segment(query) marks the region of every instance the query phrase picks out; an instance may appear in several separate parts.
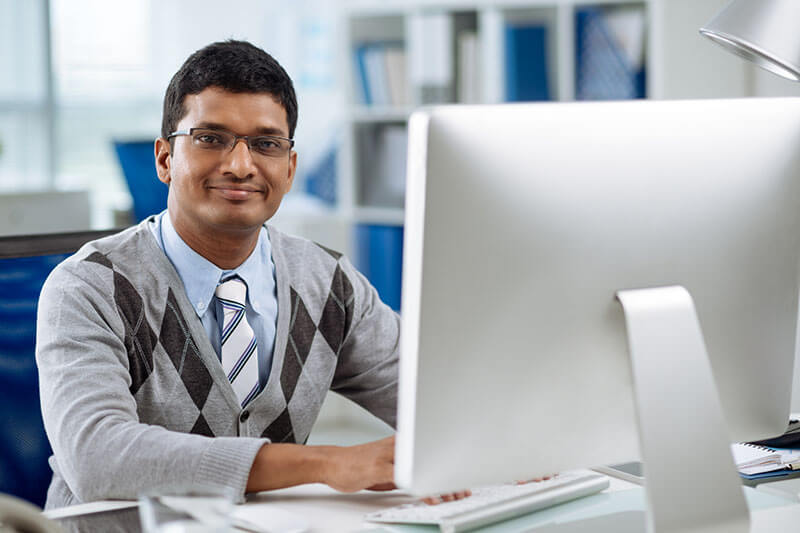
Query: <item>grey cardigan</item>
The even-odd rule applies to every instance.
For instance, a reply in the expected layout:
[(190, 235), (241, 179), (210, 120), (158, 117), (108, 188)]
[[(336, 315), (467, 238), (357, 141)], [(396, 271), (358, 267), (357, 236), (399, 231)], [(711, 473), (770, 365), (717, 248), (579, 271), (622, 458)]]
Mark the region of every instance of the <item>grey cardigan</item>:
[(269, 442), (306, 442), (327, 390), (338, 391), (393, 426), (395, 422), (399, 317), (381, 301), (372, 285), (341, 255), (309, 241), (285, 235), (268, 225), (277, 282), (278, 316), (271, 373), (267, 386), (242, 410), (197, 315), (188, 300), (180, 278), (144, 221), (136, 227), (87, 244), (53, 271), (44, 285), (39, 302), (36, 357), (39, 370), (41, 403), (45, 427), (54, 453), (49, 462), (54, 472), (46, 508), (101, 499), (134, 499), (142, 490), (178, 483), (225, 487), (242, 499), (252, 463), (261, 446)]

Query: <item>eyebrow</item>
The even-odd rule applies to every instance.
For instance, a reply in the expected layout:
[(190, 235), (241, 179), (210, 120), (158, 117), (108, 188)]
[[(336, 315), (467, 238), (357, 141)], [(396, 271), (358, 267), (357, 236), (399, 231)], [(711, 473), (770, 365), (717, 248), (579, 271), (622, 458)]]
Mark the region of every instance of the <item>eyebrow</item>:
[[(273, 127), (268, 127), (264, 126), (256, 129), (256, 135), (270, 135), (275, 136), (288, 137), (287, 133), (279, 128)], [(222, 130), (233, 133), (231, 130), (224, 125), (213, 122), (201, 122), (192, 127), (211, 129)]]

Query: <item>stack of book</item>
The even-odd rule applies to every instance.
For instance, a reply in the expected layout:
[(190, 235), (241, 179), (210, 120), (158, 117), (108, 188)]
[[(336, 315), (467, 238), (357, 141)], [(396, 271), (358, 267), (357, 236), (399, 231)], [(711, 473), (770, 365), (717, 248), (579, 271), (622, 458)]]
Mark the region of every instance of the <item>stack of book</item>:
[(360, 44), (354, 48), (353, 57), (356, 76), (356, 87), (359, 98), (361, 104), (369, 106), (402, 106), (407, 105), (409, 101), (405, 50), (401, 42), (387, 41), (385, 42), (369, 42)]
[(793, 472), (800, 469), (800, 449), (777, 449), (750, 443), (737, 443), (732, 445), (734, 461), (741, 477), (750, 480), (789, 475)]

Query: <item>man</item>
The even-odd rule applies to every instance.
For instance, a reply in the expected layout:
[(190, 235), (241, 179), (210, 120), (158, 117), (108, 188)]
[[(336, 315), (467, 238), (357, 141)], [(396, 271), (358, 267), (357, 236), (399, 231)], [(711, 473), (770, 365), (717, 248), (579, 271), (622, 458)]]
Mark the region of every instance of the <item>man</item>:
[(135, 498), (142, 490), (178, 483), (226, 488), (241, 498), (245, 493), (319, 481), (341, 491), (392, 488), (393, 438), (353, 447), (304, 446), (327, 390), (338, 391), (393, 426), (395, 419), (399, 317), (380, 301), (375, 289), (343, 256), (314, 243), (286, 235), (264, 223), (273, 216), (293, 183), (297, 162), (292, 139), (297, 119), (297, 103), (291, 80), (275, 59), (247, 42), (229, 41), (207, 46), (193, 54), (172, 78), (165, 96), (161, 137), (155, 143), (158, 178), (169, 186), (168, 210), (116, 235), (89, 243), (53, 271), (42, 291), (39, 307), (37, 349), (43, 418), (54, 453), (50, 461), (54, 473), (47, 500), (47, 508), (100, 499)]

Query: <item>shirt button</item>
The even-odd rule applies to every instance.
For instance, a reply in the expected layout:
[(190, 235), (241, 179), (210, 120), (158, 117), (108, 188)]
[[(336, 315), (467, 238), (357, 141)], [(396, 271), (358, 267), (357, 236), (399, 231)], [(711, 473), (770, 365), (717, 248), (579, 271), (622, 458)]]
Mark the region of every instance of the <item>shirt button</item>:
[(204, 302), (198, 302), (197, 307), (201, 310), (205, 309), (206, 306)]
[(239, 419), (242, 423), (246, 422), (249, 417), (250, 414), (249, 411), (245, 410), (240, 415)]

